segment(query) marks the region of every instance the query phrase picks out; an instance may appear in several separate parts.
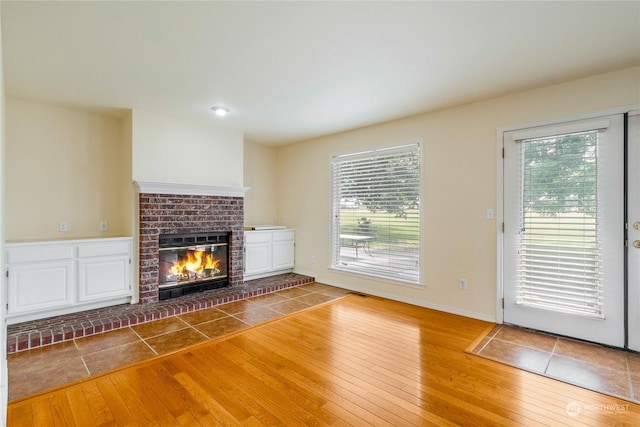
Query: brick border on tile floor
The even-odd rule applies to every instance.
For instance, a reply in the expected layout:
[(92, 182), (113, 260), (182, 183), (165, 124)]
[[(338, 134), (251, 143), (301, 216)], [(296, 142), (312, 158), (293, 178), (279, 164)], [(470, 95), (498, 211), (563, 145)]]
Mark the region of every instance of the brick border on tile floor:
[(125, 304), (20, 323), (8, 326), (7, 335), (7, 354), (13, 353), (71, 340), (134, 325), (224, 304), (314, 282), (315, 278), (293, 273), (286, 274), (248, 281), (243, 284), (147, 304)]

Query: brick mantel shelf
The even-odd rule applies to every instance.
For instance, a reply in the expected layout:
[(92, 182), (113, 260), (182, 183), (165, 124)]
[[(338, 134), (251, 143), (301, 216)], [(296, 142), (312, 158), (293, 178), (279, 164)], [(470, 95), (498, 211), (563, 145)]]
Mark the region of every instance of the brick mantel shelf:
[(200, 184), (172, 183), (148, 181), (134, 181), (134, 185), (136, 186), (139, 193), (162, 194), (193, 195), (230, 196), (228, 197), (243, 197), (250, 187), (216, 186), (212, 185)]
[(160, 234), (218, 231), (231, 233), (229, 244), (229, 268), (228, 273), (229, 283), (231, 287), (243, 284), (244, 212), (244, 194), (250, 188), (244, 187), (225, 187), (205, 185), (135, 181), (138, 203), (138, 250), (137, 275), (139, 280), (138, 301), (144, 304), (158, 301), (159, 268), (158, 239)]

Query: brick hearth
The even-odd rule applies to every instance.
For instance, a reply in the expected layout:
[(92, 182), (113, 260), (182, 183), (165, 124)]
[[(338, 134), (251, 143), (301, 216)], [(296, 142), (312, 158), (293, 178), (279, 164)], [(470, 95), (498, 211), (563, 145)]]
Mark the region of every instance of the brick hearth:
[(230, 288), (243, 284), (244, 206), (244, 197), (205, 195), (160, 194), (140, 193), (139, 198), (139, 230), (140, 240), (139, 265), (140, 303), (145, 304), (158, 302), (159, 266), (158, 238), (160, 234), (218, 231), (231, 233), (228, 252), (229, 256), (228, 275)]
[(314, 277), (291, 273), (248, 281), (241, 285), (202, 292), (148, 304), (125, 304), (20, 323), (8, 326), (7, 337), (7, 353), (9, 354), (96, 334), (137, 324), (186, 313), (256, 296), (262, 295), (297, 286), (314, 282)]

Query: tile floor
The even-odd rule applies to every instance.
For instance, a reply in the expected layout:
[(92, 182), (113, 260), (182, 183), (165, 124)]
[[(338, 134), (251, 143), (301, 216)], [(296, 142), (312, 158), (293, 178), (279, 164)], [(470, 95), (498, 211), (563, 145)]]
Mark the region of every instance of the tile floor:
[(350, 291), (314, 282), (213, 307), (159, 319), (89, 336), (15, 353), (8, 355), (9, 385), (9, 400), (15, 400), (48, 389), (129, 364), (167, 353), (213, 338), (342, 297)]
[(92, 335), (129, 326), (219, 305), (314, 282), (313, 277), (292, 273), (278, 275), (247, 281), (240, 285), (212, 290), (148, 304), (124, 304), (30, 321), (9, 325), (7, 329), (7, 350), (8, 354)]
[(506, 325), (498, 325), (472, 350), (474, 354), (565, 382), (634, 402), (640, 403), (640, 354), (573, 340)]

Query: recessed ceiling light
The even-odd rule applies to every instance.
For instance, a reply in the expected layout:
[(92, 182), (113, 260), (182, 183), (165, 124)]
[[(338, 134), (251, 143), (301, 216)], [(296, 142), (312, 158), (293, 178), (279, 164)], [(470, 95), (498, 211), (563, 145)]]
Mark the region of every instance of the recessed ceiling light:
[(222, 106), (213, 106), (215, 107), (211, 107), (211, 108), (217, 116), (226, 116), (230, 111), (230, 109), (226, 107)]

